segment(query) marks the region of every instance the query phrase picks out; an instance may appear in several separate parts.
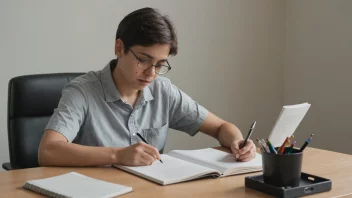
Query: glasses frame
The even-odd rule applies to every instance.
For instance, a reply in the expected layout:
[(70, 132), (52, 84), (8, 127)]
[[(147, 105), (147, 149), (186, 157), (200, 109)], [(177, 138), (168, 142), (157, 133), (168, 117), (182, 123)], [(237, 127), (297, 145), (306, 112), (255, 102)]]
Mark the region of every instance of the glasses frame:
[(168, 61), (167, 59), (166, 61), (167, 65), (155, 65), (150, 62), (150, 60), (147, 64), (149, 65), (149, 67), (145, 69), (143, 68), (141, 68), (138, 66), (140, 62), (144, 62), (141, 60), (142, 59), (138, 57), (131, 48), (128, 48), (129, 52), (130, 50), (134, 56), (137, 60), (138, 61), (137, 66), (140, 69), (144, 70), (148, 70), (152, 67), (154, 66), (155, 67), (159, 66), (166, 67), (169, 69), (166, 72), (162, 73), (157, 72), (156, 68), (155, 70), (155, 74), (156, 73), (160, 75), (166, 74), (166, 73), (170, 71), (172, 67), (171, 66)]

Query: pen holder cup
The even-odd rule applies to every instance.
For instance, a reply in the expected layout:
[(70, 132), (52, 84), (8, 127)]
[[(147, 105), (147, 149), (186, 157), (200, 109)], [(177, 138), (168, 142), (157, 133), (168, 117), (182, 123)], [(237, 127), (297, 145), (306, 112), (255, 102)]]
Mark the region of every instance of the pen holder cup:
[[(272, 185), (278, 187), (295, 187), (299, 186), (300, 182), (301, 175), (302, 159), (303, 153), (294, 148), (291, 154), (278, 154), (268, 153), (262, 152), (263, 171), (263, 175), (264, 183)], [(290, 148), (286, 148), (285, 152)]]

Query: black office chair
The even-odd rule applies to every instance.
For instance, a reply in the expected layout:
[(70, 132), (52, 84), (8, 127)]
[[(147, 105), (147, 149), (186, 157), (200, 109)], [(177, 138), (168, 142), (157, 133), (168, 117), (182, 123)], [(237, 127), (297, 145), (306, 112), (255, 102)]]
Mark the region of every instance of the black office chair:
[(84, 73), (59, 73), (55, 74), (47, 74), (29, 75), (16, 77), (10, 80), (8, 88), (8, 114), (7, 119), (10, 162), (3, 163), (2, 167), (6, 170), (21, 169), (25, 168), (38, 167), (38, 147), (46, 125), (48, 122), (61, 97), (62, 90), (66, 84), (78, 76), (82, 75)]

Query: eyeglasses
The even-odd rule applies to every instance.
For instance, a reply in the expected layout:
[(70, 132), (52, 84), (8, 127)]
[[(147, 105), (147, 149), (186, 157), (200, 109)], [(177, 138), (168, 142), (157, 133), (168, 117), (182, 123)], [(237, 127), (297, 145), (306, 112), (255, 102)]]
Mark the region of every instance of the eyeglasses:
[(166, 64), (158, 64), (154, 65), (150, 60), (147, 60), (140, 58), (129, 48), (129, 49), (138, 61), (137, 66), (139, 68), (143, 70), (147, 70), (154, 66), (155, 68), (155, 72), (160, 75), (165, 74), (170, 70), (171, 70), (171, 67), (167, 60), (166, 59)]

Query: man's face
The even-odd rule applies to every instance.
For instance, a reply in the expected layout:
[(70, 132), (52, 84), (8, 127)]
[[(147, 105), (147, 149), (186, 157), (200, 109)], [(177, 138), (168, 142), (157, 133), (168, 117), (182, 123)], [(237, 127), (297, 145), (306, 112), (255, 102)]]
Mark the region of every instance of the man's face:
[(119, 69), (121, 72), (125, 82), (129, 85), (131, 89), (142, 90), (146, 86), (152, 82), (157, 76), (155, 70), (156, 68), (154, 67), (144, 70), (140, 68), (142, 64), (151, 63), (154, 65), (161, 64), (165, 64), (169, 54), (170, 48), (170, 44), (157, 44), (150, 46), (146, 47), (142, 46), (134, 46), (129, 49), (125, 54), (122, 46), (121, 51), (120, 52), (118, 47), (115, 47), (115, 51), (119, 58), (118, 61)]

